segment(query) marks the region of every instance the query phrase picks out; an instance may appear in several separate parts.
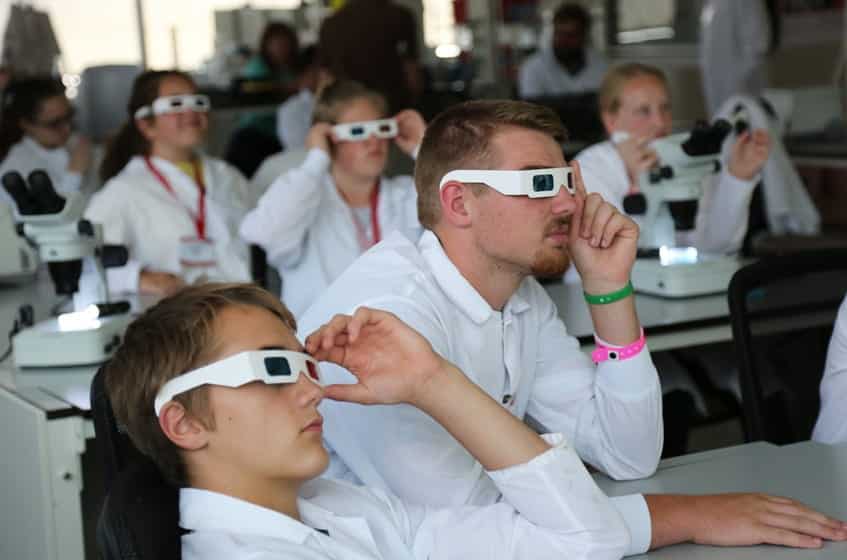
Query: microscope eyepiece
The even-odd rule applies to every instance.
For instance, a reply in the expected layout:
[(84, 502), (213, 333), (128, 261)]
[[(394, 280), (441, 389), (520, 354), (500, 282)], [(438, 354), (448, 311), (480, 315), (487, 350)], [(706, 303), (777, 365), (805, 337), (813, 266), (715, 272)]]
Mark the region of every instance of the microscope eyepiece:
[(38, 213), (38, 206), (35, 200), (31, 196), (24, 179), (18, 171), (10, 171), (3, 175), (1, 181), (5, 190), (13, 200), (17, 207), (20, 215), (33, 215)]
[(45, 171), (39, 169), (32, 172), (28, 178), (31, 196), (36, 202), (40, 210), (40, 214), (56, 214), (61, 212), (65, 204), (65, 199), (57, 194), (49, 177)]

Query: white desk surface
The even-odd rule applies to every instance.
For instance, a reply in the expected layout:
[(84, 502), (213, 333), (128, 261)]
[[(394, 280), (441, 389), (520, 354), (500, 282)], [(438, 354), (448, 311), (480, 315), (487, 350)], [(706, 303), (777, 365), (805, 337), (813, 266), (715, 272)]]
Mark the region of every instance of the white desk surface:
[[(728, 301), (726, 293), (712, 295), (675, 299), (664, 298), (636, 293), (636, 306), (639, 318), (645, 330), (650, 350), (658, 351), (731, 340), (732, 336), (729, 315)], [(564, 283), (551, 283), (544, 286), (556, 305), (569, 333), (585, 343), (592, 343), (593, 326), (580, 284)]]
[[(685, 456), (663, 461), (655, 475), (649, 479), (626, 482), (615, 482), (602, 475), (595, 476), (599, 486), (610, 496), (638, 493), (675, 493), (694, 494), (736, 492), (762, 492), (790, 497), (832, 516), (843, 520), (847, 519), (847, 445), (833, 446), (808, 441), (782, 447), (760, 442)], [(640, 557), (659, 560), (670, 559), (716, 560), (731, 559), (747, 560), (816, 559), (847, 559), (847, 542), (837, 543), (825, 543), (823, 549), (809, 551), (770, 546), (724, 548), (686, 544), (667, 547)]]

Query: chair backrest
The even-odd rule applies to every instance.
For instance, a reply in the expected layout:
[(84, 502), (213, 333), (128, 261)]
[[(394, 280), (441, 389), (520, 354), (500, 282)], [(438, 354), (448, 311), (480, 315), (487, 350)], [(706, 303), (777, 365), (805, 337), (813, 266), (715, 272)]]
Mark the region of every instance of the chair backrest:
[(97, 523), (97, 548), (102, 560), (179, 560), (181, 556), (181, 530), (179, 526), (179, 490), (167, 482), (153, 463), (136, 449), (127, 435), (119, 429), (106, 391), (101, 368), (95, 375), (91, 387), (91, 407), (97, 441), (104, 457), (104, 469), (106, 497)]
[(847, 249), (831, 249), (793, 255), (767, 258), (738, 270), (730, 283), (728, 295), (734, 341), (738, 358), (742, 394), (745, 432), (748, 442), (763, 439), (779, 444), (808, 439), (820, 407), (818, 388), (823, 372), (827, 348), (838, 308), (847, 290)]
[(118, 131), (127, 118), (127, 107), (135, 78), (142, 72), (141, 67), (134, 65), (103, 65), (86, 68), (83, 72), (76, 101), (79, 112), (79, 130), (97, 142), (102, 142)]

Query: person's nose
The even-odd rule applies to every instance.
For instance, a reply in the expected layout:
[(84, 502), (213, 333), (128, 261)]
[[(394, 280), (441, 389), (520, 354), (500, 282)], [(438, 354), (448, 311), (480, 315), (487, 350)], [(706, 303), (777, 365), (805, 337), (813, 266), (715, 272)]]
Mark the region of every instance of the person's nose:
[(301, 373), (297, 382), (297, 387), (301, 403), (305, 406), (316, 406), (321, 402), (324, 397), (324, 390), (322, 386), (308, 377), (308, 373), (305, 372)]
[(564, 184), (553, 198), (552, 196), (551, 208), (554, 215), (558, 215), (567, 214), (573, 211), (576, 206), (576, 200), (575, 195), (571, 194)]

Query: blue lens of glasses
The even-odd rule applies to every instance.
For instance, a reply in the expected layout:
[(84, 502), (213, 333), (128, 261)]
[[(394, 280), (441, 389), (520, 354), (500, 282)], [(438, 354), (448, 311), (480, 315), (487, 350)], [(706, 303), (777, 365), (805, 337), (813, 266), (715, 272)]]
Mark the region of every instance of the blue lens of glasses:
[(291, 376), (291, 369), (288, 360), (283, 357), (266, 357), (264, 360), (265, 368), (269, 376), (276, 377), (287, 376)]
[(352, 135), (357, 136), (364, 134), (365, 130), (364, 127), (358, 126), (354, 127), (350, 131)]
[(552, 174), (542, 174), (533, 176), (533, 192), (548, 192), (554, 190), (554, 179)]

